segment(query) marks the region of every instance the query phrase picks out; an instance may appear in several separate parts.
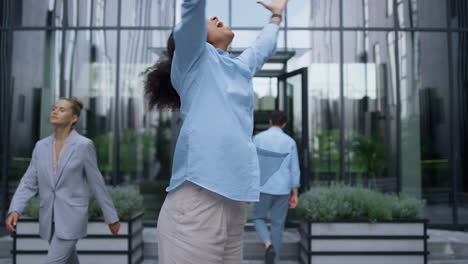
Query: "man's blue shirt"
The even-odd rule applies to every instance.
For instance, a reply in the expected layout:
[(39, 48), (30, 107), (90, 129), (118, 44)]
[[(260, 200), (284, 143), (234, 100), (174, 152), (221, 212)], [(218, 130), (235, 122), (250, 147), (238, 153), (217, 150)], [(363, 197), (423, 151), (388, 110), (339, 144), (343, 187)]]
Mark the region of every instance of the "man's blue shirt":
[(288, 156), (284, 160), (279, 170), (270, 177), (263, 186), (260, 187), (260, 192), (263, 193), (275, 195), (285, 195), (290, 193), (292, 188), (300, 187), (300, 173), (297, 149), (295, 141), (278, 127), (272, 127), (258, 134), (254, 138), (254, 142), (257, 147), (267, 150), (282, 153), (288, 153)]

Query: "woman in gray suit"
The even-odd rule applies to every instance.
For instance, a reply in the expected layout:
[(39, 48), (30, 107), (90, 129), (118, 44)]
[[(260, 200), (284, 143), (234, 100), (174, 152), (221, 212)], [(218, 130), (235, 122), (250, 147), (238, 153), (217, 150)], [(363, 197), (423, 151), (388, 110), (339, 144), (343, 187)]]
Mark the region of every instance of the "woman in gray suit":
[(50, 122), (55, 128), (54, 134), (36, 143), (29, 166), (20, 183), (13, 197), (6, 221), (7, 229), (14, 232), (19, 217), (30, 199), (38, 193), (40, 201), (39, 218), (40, 225), (39, 230), (41, 238), (49, 241), (50, 246), (46, 260), (46, 264), (73, 263), (79, 263), (76, 251), (76, 244), (79, 239), (85, 236), (88, 218), (88, 203), (91, 190), (102, 210), (105, 220), (109, 225), (111, 233), (118, 234), (120, 223), (115, 209), (97, 165), (96, 154), (92, 141), (78, 134), (73, 128), (79, 119), (83, 104), (80, 100), (75, 97), (59, 99), (54, 106), (50, 115)]

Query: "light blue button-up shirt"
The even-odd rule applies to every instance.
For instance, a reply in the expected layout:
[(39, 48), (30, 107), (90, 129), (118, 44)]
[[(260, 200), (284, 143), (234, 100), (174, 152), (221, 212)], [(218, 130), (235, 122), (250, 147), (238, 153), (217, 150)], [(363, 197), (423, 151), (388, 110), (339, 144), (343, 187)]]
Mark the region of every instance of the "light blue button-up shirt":
[(253, 45), (237, 57), (216, 48), (207, 42), (207, 24), (205, 14), (206, 0), (184, 0), (182, 7), (182, 22), (175, 27), (174, 34), (176, 48), (171, 69), (171, 80), (181, 99), (181, 115), (183, 123), (175, 149), (171, 181), (167, 191), (172, 191), (184, 182), (188, 181), (233, 200), (246, 201), (258, 201), (259, 197), (260, 174), (256, 148), (251, 139), (253, 131), (253, 92), (252, 79), (255, 74), (275, 51), (278, 32), (278, 25), (267, 24)]
[(257, 147), (274, 152), (289, 153), (286, 157), (278, 171), (277, 171), (267, 180), (265, 184), (260, 187), (260, 191), (263, 193), (275, 195), (285, 195), (290, 193), (292, 189), (300, 186), (300, 173), (297, 149), (295, 141), (278, 127), (270, 127), (269, 129), (258, 134), (254, 138), (254, 142)]

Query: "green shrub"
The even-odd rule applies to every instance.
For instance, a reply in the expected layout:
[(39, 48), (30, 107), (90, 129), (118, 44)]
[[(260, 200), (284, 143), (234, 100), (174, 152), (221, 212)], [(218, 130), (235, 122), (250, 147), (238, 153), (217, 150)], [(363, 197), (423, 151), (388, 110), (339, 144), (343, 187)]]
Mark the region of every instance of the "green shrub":
[[(143, 197), (137, 188), (133, 186), (118, 186), (116, 187), (108, 187), (108, 190), (118, 214), (119, 218), (123, 219), (131, 217), (135, 213), (144, 211), (143, 204)], [(97, 218), (102, 217), (102, 213), (100, 208), (95, 199), (94, 196), (91, 196), (89, 207), (89, 218)]]
[(38, 198), (37, 196), (30, 200), (30, 201), (28, 205), (25, 209), (23, 213), (28, 216), (30, 217), (37, 218), (39, 217), (39, 196)]
[(319, 186), (301, 195), (298, 206), (298, 214), (312, 221), (321, 222), (326, 222), (338, 220), (366, 220), (372, 222), (379, 220), (403, 219), (416, 218), (420, 213), (424, 206), (424, 202), (415, 198), (402, 195), (392, 194), (385, 194), (358, 186), (354, 186), (339, 184), (333, 184), (329, 186)]
[[(118, 214), (119, 218), (123, 219), (131, 217), (133, 214), (144, 211), (143, 202), (143, 198), (139, 191), (136, 187), (130, 186), (119, 186), (115, 187), (107, 187), (108, 190)], [(38, 218), (39, 210), (39, 201), (38, 197), (34, 197), (29, 203), (24, 212), (27, 215), (34, 218)], [(94, 197), (95, 196), (91, 196), (88, 211), (89, 209), (89, 218), (98, 218), (102, 217), (102, 213), (100, 208)]]

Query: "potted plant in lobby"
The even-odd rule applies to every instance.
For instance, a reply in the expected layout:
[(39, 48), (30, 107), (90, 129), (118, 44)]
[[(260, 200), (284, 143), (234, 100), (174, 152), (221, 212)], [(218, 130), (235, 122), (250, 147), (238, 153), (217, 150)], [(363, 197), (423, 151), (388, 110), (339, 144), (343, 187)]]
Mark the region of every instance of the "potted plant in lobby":
[(402, 195), (380, 193), (363, 187), (338, 184), (316, 187), (301, 195), (297, 211), (302, 218), (300, 228), (301, 237), (300, 256), (301, 263), (310, 264), (375, 264), (393, 264), (397, 263), (408, 264), (418, 264), (427, 263), (427, 221), (417, 218), (425, 203), (418, 199)]
[[(96, 263), (131, 264), (143, 262), (143, 239), (142, 235), (143, 227), (143, 198), (136, 187), (129, 186), (121, 187), (108, 187), (109, 192), (121, 221), (121, 227), (118, 235), (114, 235), (110, 234), (107, 224), (103, 221), (100, 209), (93, 196), (91, 197), (88, 210), (89, 214), (88, 233), (87, 237), (79, 240), (77, 247), (80, 263)], [(17, 226), (17, 232), (13, 234), (13, 263), (40, 263), (47, 253), (48, 243), (40, 238), (38, 234), (39, 227), (38, 218), (39, 201), (36, 196), (30, 203), (24, 212), (28, 217), (20, 220)]]

